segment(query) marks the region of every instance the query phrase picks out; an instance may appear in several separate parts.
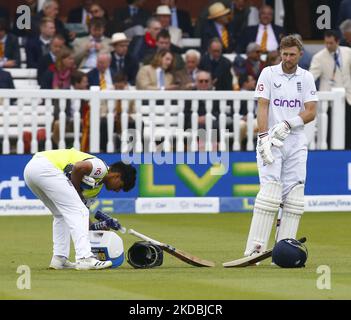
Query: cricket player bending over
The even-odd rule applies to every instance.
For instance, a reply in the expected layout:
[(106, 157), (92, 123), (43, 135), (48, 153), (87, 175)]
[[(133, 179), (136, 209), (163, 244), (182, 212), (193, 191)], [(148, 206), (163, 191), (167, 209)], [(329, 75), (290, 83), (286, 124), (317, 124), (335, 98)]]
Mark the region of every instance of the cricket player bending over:
[(258, 80), (255, 95), (258, 100), (258, 109), (257, 118), (258, 124), (257, 161), (260, 183), (260, 190), (256, 198), (253, 215), (245, 252), (246, 256), (266, 250), (275, 216), (282, 204), (283, 208), (281, 222), (276, 241), (286, 238), (296, 238), (299, 222), (304, 210), (304, 186), (306, 174), (307, 150), (307, 139), (304, 133), (304, 125), (314, 120), (316, 113), (316, 107), (318, 99), (316, 95), (316, 88), (312, 74), (298, 66), (299, 59), (303, 55), (301, 42), (293, 36), (286, 36), (281, 40), (280, 51), (282, 62), (278, 65), (264, 68)]
[[(104, 161), (92, 155), (78, 151), (73, 148), (40, 152), (36, 153), (26, 166), (24, 170), (25, 181), (33, 193), (46, 205), (53, 215), (53, 257), (49, 268), (58, 269), (74, 268), (79, 270), (98, 269), (108, 268), (112, 265), (112, 261), (100, 261), (96, 259), (91, 251), (91, 247), (89, 239), (89, 210), (86, 205), (88, 200), (96, 197), (104, 186), (109, 190), (118, 192), (122, 189), (127, 192), (135, 186), (136, 172), (135, 167), (119, 162), (107, 166)], [(76, 255), (76, 263), (71, 263), (68, 259), (70, 252), (70, 237), (72, 237)]]

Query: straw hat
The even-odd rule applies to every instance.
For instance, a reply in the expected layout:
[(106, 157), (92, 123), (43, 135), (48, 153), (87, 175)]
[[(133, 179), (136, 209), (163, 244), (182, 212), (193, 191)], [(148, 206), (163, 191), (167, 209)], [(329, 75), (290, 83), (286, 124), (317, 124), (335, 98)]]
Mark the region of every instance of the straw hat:
[(208, 19), (215, 19), (229, 14), (231, 11), (230, 9), (225, 7), (221, 2), (216, 2), (209, 7), (208, 12), (209, 12)]
[(168, 5), (161, 5), (157, 7), (156, 11), (156, 15), (171, 15), (171, 11)]
[(110, 44), (112, 45), (119, 42), (130, 42), (130, 41), (124, 33), (114, 33), (112, 36), (112, 38)]

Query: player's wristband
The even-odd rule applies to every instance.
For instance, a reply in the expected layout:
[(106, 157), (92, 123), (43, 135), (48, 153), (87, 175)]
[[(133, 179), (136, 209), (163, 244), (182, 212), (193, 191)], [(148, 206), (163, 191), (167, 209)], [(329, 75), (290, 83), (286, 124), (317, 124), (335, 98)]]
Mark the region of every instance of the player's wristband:
[(262, 132), (264, 133), (259, 133), (258, 136), (260, 139), (264, 138), (264, 137), (268, 136), (268, 132)]
[(296, 116), (296, 117), (289, 119), (286, 121), (290, 126), (292, 128), (298, 127), (300, 126), (304, 126), (304, 122), (303, 120), (300, 116)]

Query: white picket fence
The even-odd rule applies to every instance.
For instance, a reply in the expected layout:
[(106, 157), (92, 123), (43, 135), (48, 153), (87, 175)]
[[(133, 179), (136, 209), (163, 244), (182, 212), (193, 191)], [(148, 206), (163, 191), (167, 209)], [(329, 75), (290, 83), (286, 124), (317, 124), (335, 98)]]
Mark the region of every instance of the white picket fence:
[[(123, 91), (110, 90), (100, 91), (97, 87), (90, 90), (14, 90), (0, 89), (0, 137), (3, 147), (2, 153), (8, 155), (11, 151), (11, 141), (15, 140), (16, 145), (15, 152), (21, 155), (24, 151), (23, 134), (24, 130), (32, 132), (31, 149), (31, 154), (38, 151), (37, 131), (39, 127), (45, 128), (46, 132), (45, 150), (52, 149), (53, 100), (59, 100), (60, 137), (59, 148), (66, 148), (66, 110), (67, 101), (71, 100), (74, 112), (73, 119), (74, 126), (73, 137), (73, 146), (80, 150), (80, 134), (81, 130), (80, 103), (82, 99), (90, 102), (90, 152), (95, 153), (100, 152), (100, 108), (102, 104), (107, 104), (107, 118), (108, 130), (107, 153), (115, 152), (114, 137), (115, 109), (116, 101), (120, 100), (122, 104), (121, 125), (122, 125), (121, 148), (122, 152), (128, 152), (128, 111), (130, 104), (134, 104), (135, 113), (132, 115), (135, 121), (136, 133), (133, 152), (156, 151), (157, 141), (163, 139), (162, 147), (164, 151), (174, 151), (181, 152), (185, 150), (198, 151), (198, 112), (199, 101), (206, 101), (206, 116), (205, 151), (213, 151), (210, 132), (212, 128), (212, 117), (211, 113), (214, 101), (219, 101), (220, 110), (219, 121), (219, 151), (228, 151), (228, 138), (233, 139), (232, 150), (240, 150), (240, 102), (246, 99), (248, 108), (247, 121), (247, 141), (246, 150), (254, 150), (254, 113), (255, 103), (253, 92), (213, 91)], [(317, 120), (306, 126), (306, 133), (309, 139), (309, 149), (327, 149), (328, 116), (328, 109), (331, 108), (331, 149), (345, 149), (344, 125), (345, 109), (345, 92), (341, 89), (336, 89), (331, 92), (318, 92), (319, 103)], [(190, 131), (184, 132), (184, 107), (187, 100), (191, 100), (191, 119), (192, 127)], [(225, 130), (228, 116), (233, 118), (233, 128), (231, 133)], [(232, 101), (234, 113), (228, 114), (228, 101)], [(189, 147), (185, 149), (184, 138), (189, 139)], [(11, 105), (15, 98), (17, 103)]]

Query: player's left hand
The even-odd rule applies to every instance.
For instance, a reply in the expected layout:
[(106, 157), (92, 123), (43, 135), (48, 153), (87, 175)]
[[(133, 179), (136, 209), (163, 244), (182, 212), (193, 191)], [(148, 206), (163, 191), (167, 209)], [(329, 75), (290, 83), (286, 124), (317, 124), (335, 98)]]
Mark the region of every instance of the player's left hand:
[(287, 121), (283, 121), (273, 126), (273, 127), (270, 133), (270, 135), (273, 142), (273, 139), (277, 139), (281, 141), (284, 141), (287, 137), (289, 134), (291, 130), (290, 130), (291, 128), (288, 122)]

